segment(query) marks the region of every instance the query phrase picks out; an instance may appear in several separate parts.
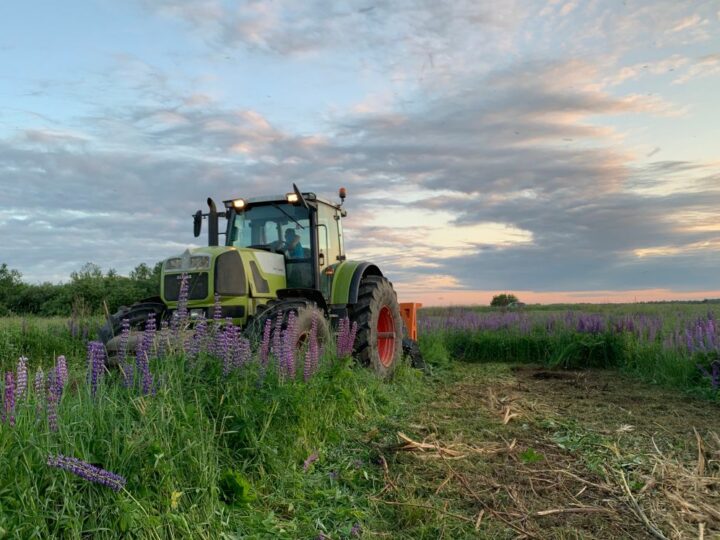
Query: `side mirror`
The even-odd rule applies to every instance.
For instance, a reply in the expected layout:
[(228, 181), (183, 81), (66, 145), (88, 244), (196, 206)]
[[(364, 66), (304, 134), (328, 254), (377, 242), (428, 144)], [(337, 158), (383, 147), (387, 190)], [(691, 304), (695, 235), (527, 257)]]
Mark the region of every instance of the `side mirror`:
[(319, 265), (321, 268), (325, 266), (325, 256), (323, 252), (320, 252), (319, 255)]
[(201, 232), (202, 224), (202, 211), (198, 210), (193, 216), (193, 231), (194, 237), (199, 237)]

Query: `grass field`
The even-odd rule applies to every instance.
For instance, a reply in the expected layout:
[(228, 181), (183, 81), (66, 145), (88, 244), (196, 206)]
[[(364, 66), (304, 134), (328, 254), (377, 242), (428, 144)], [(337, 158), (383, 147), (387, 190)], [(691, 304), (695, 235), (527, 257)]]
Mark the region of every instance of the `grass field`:
[[(658, 532), (669, 538), (720, 535), (720, 408), (712, 377), (715, 355), (707, 310), (675, 306), (680, 312), (642, 312), (631, 308), (609, 312), (530, 311), (519, 313), (429, 310), (423, 315), (421, 347), (432, 368), (429, 375), (403, 366), (390, 381), (381, 381), (347, 359), (338, 360), (329, 347), (312, 377), (289, 377), (271, 368), (264, 374), (256, 355), (240, 369), (228, 369), (212, 350), (194, 357), (170, 351), (151, 361), (152, 389), (145, 393), (139, 379), (129, 386), (117, 372), (100, 375), (94, 395), (88, 380), (87, 343), (99, 321), (69, 322), (57, 319), (0, 319), (0, 363), (4, 372), (15, 371), (18, 355), (28, 356), (28, 390), (13, 403), (14, 426), (0, 422), (0, 538), (116, 538), (119, 532), (130, 538), (514, 538), (651, 538)], [(36, 367), (52, 372), (59, 353), (66, 356), (70, 377), (55, 408), (57, 431), (48, 415), (48, 395), (32, 386)], [(121, 476), (127, 482), (117, 491), (48, 464), (48, 456), (72, 456)], [(692, 328), (690, 348), (683, 332)], [(696, 330), (698, 320), (704, 321), (701, 336)]]

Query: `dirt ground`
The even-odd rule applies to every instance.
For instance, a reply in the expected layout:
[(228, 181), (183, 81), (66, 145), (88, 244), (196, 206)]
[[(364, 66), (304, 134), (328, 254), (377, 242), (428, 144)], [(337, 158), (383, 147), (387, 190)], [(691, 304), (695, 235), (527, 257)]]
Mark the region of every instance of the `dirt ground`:
[(448, 377), (438, 377), (431, 398), (407, 428), (400, 432), (387, 464), (388, 497), (396, 485), (404, 485), (403, 496), (394, 495), (395, 504), (413, 504), (421, 508), (432, 506), (439, 519), (464, 522), (463, 537), (494, 538), (720, 538), (720, 406), (629, 379), (613, 371), (553, 371), (536, 367), (489, 364), (458, 364)]

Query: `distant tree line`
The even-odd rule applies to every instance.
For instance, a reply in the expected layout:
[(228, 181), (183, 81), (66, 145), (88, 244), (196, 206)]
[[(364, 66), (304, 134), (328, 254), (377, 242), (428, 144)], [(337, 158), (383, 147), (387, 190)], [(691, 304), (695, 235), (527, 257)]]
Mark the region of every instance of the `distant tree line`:
[(121, 276), (113, 268), (104, 273), (100, 267), (88, 262), (78, 271), (71, 273), (69, 282), (56, 284), (47, 282), (40, 284), (25, 283), (20, 272), (2, 263), (0, 267), (0, 316), (32, 314), (46, 316), (66, 316), (74, 313), (78, 315), (95, 315), (104, 313), (103, 301), (112, 314), (120, 305), (129, 305), (142, 298), (159, 295), (161, 263), (157, 263), (152, 268), (143, 262), (133, 269), (128, 276)]

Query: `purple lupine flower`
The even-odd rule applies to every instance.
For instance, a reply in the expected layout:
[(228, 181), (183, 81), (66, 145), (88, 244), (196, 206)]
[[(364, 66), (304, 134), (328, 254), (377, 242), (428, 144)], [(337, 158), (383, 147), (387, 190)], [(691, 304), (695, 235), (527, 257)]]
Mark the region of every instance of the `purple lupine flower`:
[(220, 300), (220, 295), (216, 293), (214, 296), (213, 317), (214, 321), (220, 321), (222, 318), (222, 306)]
[[(97, 389), (98, 383), (104, 372), (105, 354), (104, 346), (102, 342), (94, 341), (89, 342), (87, 347), (88, 371), (88, 375), (87, 379), (91, 389), (91, 394), (95, 396)], [(56, 374), (57, 381), (54, 383), (62, 388), (59, 374)]]
[(64, 355), (61, 355), (57, 357), (55, 369), (57, 374), (57, 383), (60, 387), (62, 391), (68, 383), (69, 377), (66, 359)]
[(693, 354), (694, 352), (694, 343), (692, 337), (692, 335), (686, 329), (685, 333), (687, 353)]
[(338, 327), (336, 337), (336, 348), (338, 356), (342, 356), (341, 351), (343, 351), (345, 347), (344, 339), (349, 325), (349, 321), (348, 317), (344, 317), (339, 320)]
[(264, 379), (267, 369), (269, 361), (270, 341), (271, 339), (272, 321), (266, 318), (263, 331), (263, 337), (260, 345), (258, 354), (260, 367), (259, 372), (258, 385), (260, 385)]
[(710, 372), (704, 367), (700, 365), (697, 366), (705, 378), (709, 379), (712, 389), (716, 391), (720, 390), (720, 360), (716, 360), (711, 363), (711, 370)]
[(162, 320), (160, 326), (159, 332), (157, 332), (156, 337), (157, 346), (156, 355), (159, 358), (163, 358), (167, 353), (170, 343), (170, 335), (169, 322), (166, 320)]
[(296, 375), (296, 370), (295, 355), (297, 347), (298, 336), (297, 335), (297, 318), (295, 312), (291, 311), (288, 316), (287, 326), (284, 333), (283, 340), (282, 363), (284, 371), (290, 380), (295, 379)]
[(226, 376), (231, 372), (235, 364), (235, 357), (239, 336), (239, 328), (233, 325), (232, 318), (228, 318), (224, 327), (223, 331), (221, 347), (222, 351), (221, 357), (223, 364), (223, 375)]
[(319, 348), (317, 338), (317, 326), (318, 324), (316, 312), (313, 312), (311, 324), (311, 329), (307, 340), (308, 345), (306, 353), (303, 374), (305, 383), (309, 380), (315, 372), (316, 372), (319, 360)]
[(142, 391), (143, 395), (148, 395), (156, 392), (156, 387), (154, 386), (153, 377), (149, 367), (149, 363), (147, 359), (143, 363), (142, 368), (140, 373), (142, 378)]
[(308, 456), (304, 462), (303, 467), (303, 469), (306, 473), (310, 467), (313, 463), (319, 459), (318, 453), (314, 452), (309, 456)]
[(41, 367), (38, 367), (35, 374), (34, 381), (34, 390), (36, 406), (36, 415), (39, 417), (42, 410), (42, 402), (45, 396), (45, 376), (43, 371)]
[(176, 338), (179, 332), (186, 327), (188, 316), (188, 307), (187, 307), (189, 292), (189, 278), (188, 274), (184, 273), (181, 276), (181, 282), (178, 299), (177, 307), (172, 320), (172, 328), (173, 334)]
[(283, 318), (282, 314), (278, 314), (275, 319), (275, 326), (274, 331), (272, 337), (272, 353), (278, 363), (281, 361), (282, 334), (282, 328)]
[(346, 317), (340, 320), (336, 342), (337, 356), (341, 358), (352, 355), (357, 329), (357, 322), (353, 322), (351, 326), (349, 318)]
[(48, 423), (49, 429), (54, 432), (58, 432), (58, 420), (57, 415), (59, 402), (61, 396), (62, 388), (57, 381), (57, 374), (55, 368), (48, 373), (47, 396), (46, 402)]
[(27, 358), (22, 356), (18, 360), (16, 371), (16, 376), (15, 399), (19, 400), (26, 394), (27, 388), (27, 379), (28, 375), (27, 364)]
[(215, 336), (213, 349), (214, 351), (214, 355), (220, 360), (224, 360), (229, 353), (229, 340), (228, 331), (225, 326), (219, 326), (215, 328)]
[(72, 473), (90, 482), (96, 483), (107, 487), (117, 492), (121, 491), (126, 484), (126, 479), (119, 475), (95, 466), (79, 459), (58, 454), (57, 456), (50, 455), (47, 460), (47, 465), (51, 467), (61, 469)]
[(144, 396), (152, 392), (153, 388), (153, 378), (150, 370), (149, 361), (152, 354), (152, 346), (155, 340), (156, 330), (155, 313), (150, 313), (146, 322), (142, 338), (136, 352), (135, 366), (141, 383), (141, 390)]
[(13, 373), (14, 372), (10, 371), (5, 373), (5, 380), (4, 397), (2, 414), (1, 418), (2, 422), (8, 422), (10, 426), (15, 426), (15, 420), (14, 414), (15, 406), (15, 383)]
[(202, 349), (202, 347), (205, 342), (207, 335), (208, 323), (203, 313), (199, 318), (192, 335), (189, 339), (186, 349), (189, 357), (192, 360), (196, 359)]
[(270, 341), (272, 329), (272, 322), (269, 318), (265, 322), (260, 350), (260, 361), (262, 366), (267, 366), (270, 349)]

